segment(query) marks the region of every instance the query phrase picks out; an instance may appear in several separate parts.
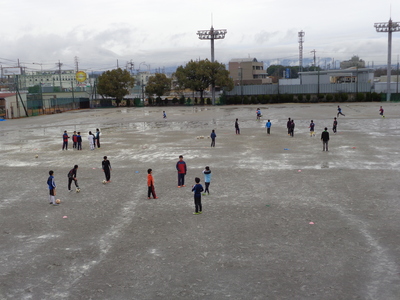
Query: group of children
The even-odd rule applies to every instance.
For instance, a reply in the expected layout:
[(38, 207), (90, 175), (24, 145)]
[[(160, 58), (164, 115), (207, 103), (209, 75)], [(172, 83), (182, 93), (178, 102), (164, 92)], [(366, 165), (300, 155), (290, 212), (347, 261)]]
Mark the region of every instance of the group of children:
[[(101, 134), (99, 129), (97, 127), (96, 132), (96, 134), (94, 134), (90, 131), (89, 130), (88, 137), (89, 145), (91, 150), (94, 150), (97, 145), (97, 148), (100, 148), (100, 136)], [(74, 131), (72, 136), (73, 148), (74, 149), (78, 150), (82, 150), (82, 137), (80, 132), (78, 132)], [(67, 131), (65, 130), (62, 137), (63, 139), (63, 143), (62, 150), (68, 150), (68, 142), (70, 137), (68, 135)]]
[[(49, 190), (50, 200), (50, 204), (57, 205), (55, 198), (56, 194), (56, 185), (54, 177), (54, 172), (55, 171), (51, 170), (49, 172), (49, 176), (47, 182), (47, 183)], [(69, 171), (67, 175), (68, 179), (68, 192), (72, 192), (71, 186), (73, 181), (74, 183), (76, 188), (76, 192), (80, 192), (80, 188), (78, 184), (77, 174), (78, 166), (79, 165), (74, 165), (74, 167)], [(105, 184), (111, 182), (110, 178), (111, 176), (111, 166), (110, 161), (106, 158), (108, 157), (104, 155), (102, 163), (102, 168), (106, 178)]]
[[(193, 214), (197, 215), (202, 213), (202, 209), (201, 196), (203, 195), (210, 194), (209, 188), (211, 181), (211, 171), (208, 165), (203, 171), (204, 176), (205, 190), (200, 183), (200, 178), (198, 177), (195, 178), (195, 185), (192, 186), (192, 192), (194, 192), (194, 197), (195, 211)], [(185, 176), (187, 172), (187, 167), (182, 155), (180, 155), (179, 160), (176, 165), (176, 167), (178, 174), (178, 188), (185, 187)], [(159, 199), (156, 195), (154, 183), (154, 178), (152, 174), (152, 169), (148, 169), (147, 172), (148, 173), (147, 178), (148, 195), (148, 199), (151, 199), (151, 195), (155, 199)]]

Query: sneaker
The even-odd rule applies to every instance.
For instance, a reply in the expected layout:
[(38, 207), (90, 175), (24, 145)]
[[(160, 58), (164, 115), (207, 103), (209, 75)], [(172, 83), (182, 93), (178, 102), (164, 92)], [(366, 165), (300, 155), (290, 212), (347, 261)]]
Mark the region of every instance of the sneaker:
[(207, 194), (205, 193), (201, 194), (204, 196)]
[(151, 199), (151, 197), (148, 197), (148, 199)]
[(158, 197), (153, 198), (156, 199), (158, 199)]
[(198, 212), (194, 212), (193, 215), (197, 215), (201, 213)]
[(69, 190), (69, 192), (72, 192), (72, 190)]
[(182, 185), (182, 187), (186, 187), (186, 185)]
[(178, 188), (181, 188), (181, 186), (178, 186)]
[(202, 211), (197, 212), (200, 214), (202, 214)]
[(52, 202), (49, 203), (50, 205), (54, 203)]

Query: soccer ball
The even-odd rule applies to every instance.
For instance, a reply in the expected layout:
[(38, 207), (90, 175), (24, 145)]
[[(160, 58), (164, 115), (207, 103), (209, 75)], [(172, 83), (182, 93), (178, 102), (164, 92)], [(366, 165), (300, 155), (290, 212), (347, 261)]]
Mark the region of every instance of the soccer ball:
[(61, 200), (60, 199), (56, 199), (56, 203), (59, 204), (61, 203)]
[(79, 193), (80, 192), (80, 188), (76, 188), (76, 192)]
[(35, 158), (38, 158), (38, 155), (36, 153)]
[(102, 183), (105, 184), (108, 182), (105, 180), (103, 180)]

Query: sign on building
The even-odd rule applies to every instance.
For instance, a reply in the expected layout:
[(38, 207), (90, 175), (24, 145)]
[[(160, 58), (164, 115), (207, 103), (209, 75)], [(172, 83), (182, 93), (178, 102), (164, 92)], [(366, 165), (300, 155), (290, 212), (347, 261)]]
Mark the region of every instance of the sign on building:
[(3, 76), (7, 76), (20, 75), (22, 74), (21, 68), (15, 67), (5, 67), (1, 70), (3, 70)]

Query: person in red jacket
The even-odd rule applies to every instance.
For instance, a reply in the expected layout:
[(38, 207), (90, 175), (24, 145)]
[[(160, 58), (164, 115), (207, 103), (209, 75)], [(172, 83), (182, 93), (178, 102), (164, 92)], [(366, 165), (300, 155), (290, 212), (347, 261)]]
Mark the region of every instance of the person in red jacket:
[(178, 172), (178, 188), (183, 187), (185, 187), (185, 181), (184, 183), (186, 172), (187, 172), (187, 168), (186, 164), (183, 160), (183, 156), (181, 154), (179, 157), (179, 160), (176, 165), (176, 168)]
[(147, 181), (148, 191), (148, 199), (151, 199), (151, 194), (153, 197), (153, 199), (158, 199), (158, 197), (156, 195), (154, 185), (154, 179), (152, 175), (152, 169), (148, 169)]
[(66, 130), (65, 129), (63, 136), (63, 145), (62, 149), (63, 151), (65, 147), (65, 150), (68, 150), (68, 140), (70, 137), (68, 135)]
[(73, 148), (73, 149), (77, 149), (77, 144), (78, 140), (77, 136), (76, 131), (74, 131), (72, 136)]

